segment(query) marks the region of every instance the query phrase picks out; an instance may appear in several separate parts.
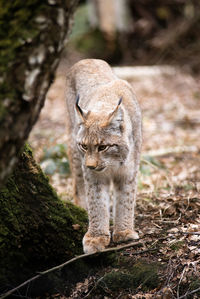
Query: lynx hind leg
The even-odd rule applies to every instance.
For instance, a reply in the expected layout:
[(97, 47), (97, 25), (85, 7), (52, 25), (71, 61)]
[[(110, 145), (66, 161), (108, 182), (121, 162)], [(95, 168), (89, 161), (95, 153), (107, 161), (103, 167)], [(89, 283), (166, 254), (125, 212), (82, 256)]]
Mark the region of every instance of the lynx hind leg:
[(83, 178), (80, 178), (74, 177), (73, 181), (74, 197), (74, 203), (79, 206), (85, 209), (86, 211), (87, 209), (87, 203), (85, 197), (85, 191), (84, 187)]
[(87, 205), (86, 201), (85, 192), (84, 182), (81, 164), (80, 158), (78, 152), (73, 147), (69, 147), (68, 150), (68, 156), (70, 164), (73, 180), (73, 195), (74, 203), (79, 206), (85, 209), (87, 209)]
[(79, 164), (79, 168), (77, 164), (76, 170), (74, 172), (73, 177), (73, 181), (74, 199), (74, 203), (79, 206), (87, 210), (87, 204), (85, 195), (85, 191), (83, 175), (82, 170), (80, 165)]

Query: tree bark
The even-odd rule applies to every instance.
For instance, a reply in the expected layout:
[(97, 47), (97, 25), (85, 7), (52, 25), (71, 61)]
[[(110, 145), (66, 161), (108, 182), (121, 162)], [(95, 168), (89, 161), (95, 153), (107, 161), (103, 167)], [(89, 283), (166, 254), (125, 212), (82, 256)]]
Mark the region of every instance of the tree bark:
[(39, 167), (33, 159), (31, 149), (27, 146), (23, 149), (25, 141), (38, 117), (44, 102), (45, 96), (58, 63), (58, 58), (65, 44), (67, 34), (70, 28), (71, 17), (78, 0), (41, 0), (13, 1), (1, 0), (0, 5), (0, 292), (11, 288), (31, 276), (37, 271), (44, 270), (68, 259), (82, 252), (82, 238), (86, 230), (87, 220), (86, 212), (70, 203), (64, 205), (60, 200)]
[(45, 95), (52, 79), (53, 73), (57, 65), (59, 56), (64, 46), (67, 34), (70, 28), (70, 20), (78, 0), (42, 0), (12, 1), (2, 0), (0, 3), (0, 185), (2, 185), (17, 163), (17, 156), (39, 115), (41, 108), (44, 103)]

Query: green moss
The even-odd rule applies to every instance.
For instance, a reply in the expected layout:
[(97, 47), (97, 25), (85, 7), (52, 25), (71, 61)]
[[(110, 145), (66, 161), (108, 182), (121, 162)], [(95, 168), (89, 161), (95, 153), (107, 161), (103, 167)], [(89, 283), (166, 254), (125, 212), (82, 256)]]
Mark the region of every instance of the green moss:
[(142, 285), (142, 289), (144, 290), (149, 289), (153, 289), (157, 286), (159, 282), (158, 271), (159, 267), (157, 263), (148, 263), (144, 261), (140, 261), (133, 265), (133, 267), (131, 271), (130, 271), (134, 279), (135, 285), (140, 286), (138, 285)]
[[(71, 203), (64, 204), (58, 197), (56, 193), (49, 183), (47, 178), (42, 172), (40, 168), (34, 161), (30, 147), (26, 146), (24, 152), (21, 154), (18, 165), (13, 174), (9, 179), (5, 187), (0, 190), (0, 257), (0, 280), (2, 284), (19, 282), (31, 275), (36, 271), (42, 270), (73, 257), (74, 255), (82, 253), (82, 238), (86, 230), (87, 222), (87, 216), (85, 211), (75, 206)], [(78, 229), (74, 229), (73, 224), (78, 224)]]
[[(0, 87), (0, 99), (6, 99), (4, 98), (12, 99), (17, 98), (18, 91), (13, 89), (13, 83), (15, 86), (15, 82), (11, 79), (13, 79), (13, 73), (16, 70), (12, 70), (12, 66), (14, 63), (18, 63), (17, 58), (18, 60), (24, 51), (28, 51), (27, 46), (40, 32), (39, 26), (36, 26), (35, 21), (36, 16), (44, 10), (44, 6), (45, 0), (28, 0), (25, 2), (18, 0), (10, 1), (2, 0), (0, 3), (0, 72), (3, 76), (2, 84), (1, 82)], [(24, 61), (19, 65), (23, 70)], [(1, 119), (5, 115), (1, 113)]]
[[(28, 63), (28, 58), (37, 45), (41, 44), (41, 36), (42, 32), (40, 23), (36, 21), (38, 16), (46, 16), (47, 18), (51, 11), (52, 7), (48, 4), (46, 0), (26, 0), (28, 1), (14, 0), (11, 1), (3, 0), (0, 3), (0, 79), (0, 103), (0, 124), (4, 124), (5, 118), (9, 116), (10, 112), (15, 110), (15, 105), (19, 109), (16, 104), (17, 102), (21, 100), (24, 89), (25, 72), (30, 69), (30, 65)], [(46, 30), (45, 42), (43, 36), (43, 44), (44, 42), (48, 45), (47, 38), (46, 38), (48, 30)], [(50, 19), (49, 26), (53, 28)], [(9, 101), (9, 106), (4, 102)], [(45, 64), (43, 66), (44, 69)]]
[[(191, 277), (190, 290), (192, 291), (197, 289), (200, 288), (200, 281), (199, 277), (195, 276), (193, 277)], [(199, 295), (200, 297), (200, 289), (197, 293), (196, 291), (196, 295)]]
[(184, 241), (176, 241), (178, 242), (173, 242), (175, 243), (171, 244), (170, 248), (175, 251), (177, 251), (183, 247), (184, 245)]
[(11, 62), (16, 58), (16, 54), (24, 44), (24, 43), (33, 39), (39, 34), (39, 30), (36, 29), (35, 22), (35, 18), (38, 13), (42, 11), (43, 8), (46, 1), (34, 0), (28, 0), (25, 2), (18, 0), (10, 1), (2, 0), (0, 3), (0, 47), (1, 51), (0, 58), (0, 72), (2, 73), (8, 71), (8, 67)]
[(111, 271), (111, 272), (104, 275), (103, 279), (100, 280), (98, 287), (102, 288), (106, 288), (113, 292), (116, 292), (129, 290), (133, 291), (140, 286), (143, 291), (154, 289), (159, 284), (158, 271), (158, 264), (154, 263), (149, 264), (143, 261), (140, 261), (133, 265), (133, 267), (127, 271), (128, 270), (120, 271), (122, 270), (116, 271)]
[(134, 283), (132, 275), (128, 273), (118, 272), (112, 271), (104, 276), (102, 280), (99, 282), (99, 286), (103, 288), (105, 287), (110, 290), (113, 291), (117, 292), (123, 290), (133, 289), (134, 287)]

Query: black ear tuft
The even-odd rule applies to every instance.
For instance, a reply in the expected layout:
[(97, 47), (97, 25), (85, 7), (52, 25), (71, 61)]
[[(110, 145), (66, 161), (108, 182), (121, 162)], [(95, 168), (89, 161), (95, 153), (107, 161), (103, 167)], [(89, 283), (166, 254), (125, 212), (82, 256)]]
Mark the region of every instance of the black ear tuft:
[(80, 97), (81, 96), (77, 95), (76, 102), (76, 107), (82, 116), (83, 116), (83, 112), (79, 105), (78, 105)]
[(79, 101), (80, 97), (78, 93), (76, 100), (76, 105), (78, 106)]
[(121, 97), (118, 103), (118, 107), (122, 102), (122, 97)]

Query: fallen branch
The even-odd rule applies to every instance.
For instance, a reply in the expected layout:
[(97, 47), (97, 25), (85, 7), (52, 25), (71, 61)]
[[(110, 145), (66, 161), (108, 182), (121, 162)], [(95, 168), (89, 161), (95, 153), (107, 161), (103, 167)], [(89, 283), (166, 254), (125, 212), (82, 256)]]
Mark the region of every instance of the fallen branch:
[[(71, 260), (64, 262), (64, 263), (54, 267), (48, 270), (39, 273), (42, 275), (49, 273), (56, 270), (61, 269), (65, 266), (73, 262), (86, 257), (92, 256), (96, 254), (107, 253), (105, 252), (119, 251), (123, 249), (138, 245), (143, 245), (144, 243), (139, 242), (136, 242), (127, 244), (121, 246), (108, 248), (99, 252), (93, 253), (83, 254), (73, 258)], [(139, 254), (142, 252), (140, 251), (141, 252), (137, 252), (134, 254)]]
[(183, 295), (178, 297), (177, 299), (181, 299), (186, 298), (190, 295), (198, 292), (199, 290), (200, 292), (200, 287), (190, 292), (187, 292)]
[(200, 234), (199, 230), (198, 232), (186, 232), (179, 231), (175, 232), (169, 232), (169, 234), (177, 234), (190, 235), (200, 235)]
[[(17, 291), (31, 282), (36, 280), (41, 277), (51, 272), (62, 269), (63, 267), (72, 263), (80, 259), (91, 256), (104, 253), (115, 251), (119, 251), (123, 249), (129, 248), (134, 246), (143, 245), (144, 245), (144, 242), (135, 242), (127, 244), (121, 246), (108, 248), (100, 252), (94, 253), (83, 254), (73, 258), (59, 265), (42, 272), (40, 272), (35, 276), (29, 279), (18, 286), (5, 293), (0, 296), (0, 299), (6, 298), (12, 294)], [(152, 248), (141, 251), (139, 251), (132, 253), (135, 255), (144, 253), (149, 251), (156, 250), (156, 248)]]
[(39, 278), (40, 277), (42, 276), (39, 274), (29, 279), (18, 286), (5, 293), (1, 295), (0, 299), (6, 298), (7, 297), (14, 293), (16, 291), (23, 287), (29, 283)]

